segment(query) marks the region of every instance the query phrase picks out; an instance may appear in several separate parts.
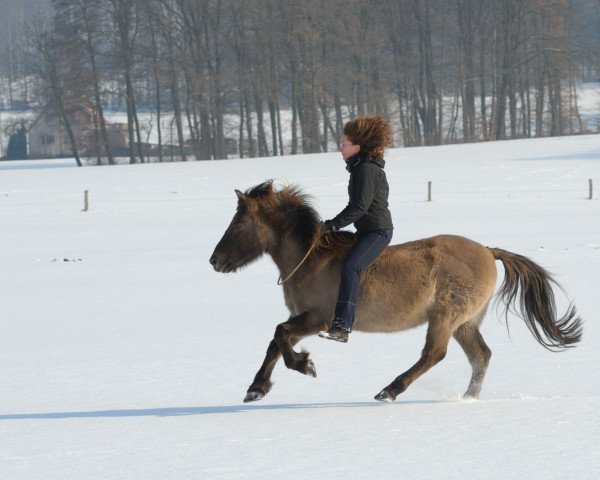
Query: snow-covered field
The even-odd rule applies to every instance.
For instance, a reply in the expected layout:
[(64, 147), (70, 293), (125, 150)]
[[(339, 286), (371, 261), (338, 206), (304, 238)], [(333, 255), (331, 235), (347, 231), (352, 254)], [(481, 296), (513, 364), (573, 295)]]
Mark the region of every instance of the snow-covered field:
[[(370, 479), (391, 478), (414, 479), (596, 479), (600, 474), (600, 321), (599, 271), (600, 266), (600, 135), (427, 148), (390, 150), (387, 165), (396, 243), (440, 233), (454, 233), (528, 256), (554, 273), (567, 293), (556, 292), (560, 312), (573, 300), (585, 322), (583, 343), (564, 353), (550, 353), (537, 344), (521, 320), (510, 316), (510, 331), (492, 308), (481, 329), (493, 353), (480, 401), (460, 401), (471, 372), (465, 356), (453, 340), (446, 359), (418, 380), (393, 404), (380, 404), (371, 398), (416, 361), (424, 342), (424, 328), (392, 335), (355, 333), (346, 345), (310, 338), (299, 345), (312, 352), (318, 374), (317, 380), (288, 370), (281, 364), (275, 369), (273, 390), (261, 403), (242, 404), (245, 392), (264, 356), (276, 324), (287, 318), (274, 264), (267, 257), (234, 275), (215, 274), (207, 260), (235, 211), (234, 188), (244, 189), (270, 178), (303, 186), (325, 219), (345, 205), (347, 176), (338, 153), (263, 159), (71, 169), (69, 161), (0, 162), (0, 479)], [(90, 212), (81, 212), (85, 189), (90, 191)], [(428, 180), (433, 183), (433, 202), (426, 202)], [(588, 179), (594, 179), (594, 199), (588, 200)]]

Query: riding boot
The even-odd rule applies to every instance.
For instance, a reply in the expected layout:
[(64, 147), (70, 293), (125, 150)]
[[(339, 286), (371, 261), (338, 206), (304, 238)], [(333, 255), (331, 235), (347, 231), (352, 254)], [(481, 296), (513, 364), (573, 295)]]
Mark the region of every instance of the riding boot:
[(347, 343), (349, 335), (352, 330), (342, 326), (333, 326), (327, 331), (323, 331), (319, 332), (319, 337), (328, 339), (333, 340), (338, 342)]

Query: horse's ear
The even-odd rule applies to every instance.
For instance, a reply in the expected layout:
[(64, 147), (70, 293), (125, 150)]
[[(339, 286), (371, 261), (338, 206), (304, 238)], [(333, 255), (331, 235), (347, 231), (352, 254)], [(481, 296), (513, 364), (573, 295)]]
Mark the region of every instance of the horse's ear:
[(242, 192), (239, 190), (235, 189), (235, 192), (238, 198), (238, 200), (242, 202), (246, 200), (247, 196)]

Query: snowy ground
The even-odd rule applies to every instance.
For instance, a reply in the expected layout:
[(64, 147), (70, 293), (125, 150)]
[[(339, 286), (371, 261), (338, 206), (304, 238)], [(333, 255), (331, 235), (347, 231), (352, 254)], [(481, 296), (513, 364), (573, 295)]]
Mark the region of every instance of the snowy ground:
[[(236, 275), (215, 274), (207, 260), (234, 213), (236, 203), (233, 188), (245, 189), (269, 178), (301, 185), (313, 198), (323, 217), (330, 217), (345, 205), (347, 176), (338, 153), (281, 158), (72, 169), (68, 161), (0, 163), (0, 451), (1, 479), (322, 479), (467, 479), (596, 479), (600, 473), (600, 375), (600, 336), (598, 282), (600, 265), (600, 135), (389, 151), (387, 158), (396, 243), (440, 233), (458, 234), (528, 256), (556, 274), (568, 295), (557, 294), (560, 311), (573, 299), (584, 320), (584, 340), (576, 349), (552, 354), (538, 345), (519, 318), (510, 317), (510, 333), (492, 308), (481, 330), (493, 353), (480, 402), (460, 401), (471, 372), (465, 356), (454, 341), (445, 360), (413, 384), (394, 404), (383, 405), (371, 397), (416, 361), (424, 341), (424, 328), (393, 335), (353, 333), (347, 346), (314, 338), (301, 342), (313, 355), (319, 378), (306, 377), (277, 365), (273, 390), (261, 403), (243, 405), (243, 396), (262, 360), (276, 324), (287, 318), (274, 264), (266, 257)], [(82, 212), (84, 188), (90, 191), (90, 212)], [(433, 203), (426, 202), (427, 181), (433, 181)], [(594, 179), (594, 200), (588, 200), (588, 179)]]

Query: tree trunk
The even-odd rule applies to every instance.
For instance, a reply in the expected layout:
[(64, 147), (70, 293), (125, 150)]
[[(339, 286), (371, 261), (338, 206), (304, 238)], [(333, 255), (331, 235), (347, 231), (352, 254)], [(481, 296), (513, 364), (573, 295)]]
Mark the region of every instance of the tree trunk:
[(152, 49), (152, 66), (155, 84), (155, 97), (157, 120), (158, 148), (158, 160), (161, 164), (163, 161), (162, 132), (161, 120), (162, 122), (161, 93), (161, 79), (159, 71), (159, 52), (154, 29), (151, 29)]
[(82, 168), (82, 164), (77, 147), (76, 139), (67, 114), (62, 96), (61, 92), (55, 91), (56, 97), (58, 103), (59, 111), (64, 127), (66, 128), (69, 139), (71, 146), (71, 150), (74, 157), (78, 166)]
[(245, 107), (246, 115), (246, 125), (248, 140), (249, 152), (249, 156), (252, 158), (256, 157), (256, 152), (253, 135), (252, 112), (250, 105), (250, 96), (248, 92), (248, 88), (246, 88), (244, 92)]
[(471, 142), (476, 139), (475, 126), (476, 121), (475, 116), (475, 85), (476, 77), (474, 63), (475, 35), (474, 22), (475, 18), (474, 5), (472, 0), (458, 0), (458, 8), (460, 35), (462, 49), (461, 62), (461, 70), (463, 74), (462, 83), (462, 101), (463, 131), (464, 141)]
[(243, 147), (244, 139), (244, 114), (245, 116), (244, 107), (244, 100), (242, 90), (243, 86), (241, 80), (239, 83), (240, 92), (239, 90), (239, 120), (238, 143), (238, 152), (239, 158), (244, 158), (244, 151)]
[(83, 24), (86, 34), (86, 46), (92, 70), (92, 78), (94, 98), (94, 108), (96, 112), (98, 124), (100, 128), (104, 153), (106, 155), (109, 165), (114, 165), (114, 160), (110, 143), (110, 140), (104, 115), (102, 102), (100, 92), (100, 78), (96, 58), (96, 51), (93, 40), (91, 20), (89, 17), (88, 7), (85, 1), (79, 2), (80, 11), (82, 15)]
[(298, 153), (298, 138), (297, 134), (298, 112), (298, 102), (297, 85), (296, 72), (294, 68), (292, 68), (292, 74), (291, 97), (292, 116), (291, 127), (292, 131), (291, 133), (292, 137), (291, 154), (294, 155)]

